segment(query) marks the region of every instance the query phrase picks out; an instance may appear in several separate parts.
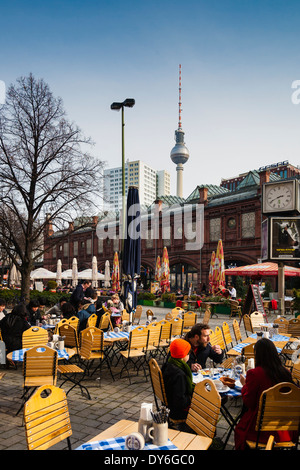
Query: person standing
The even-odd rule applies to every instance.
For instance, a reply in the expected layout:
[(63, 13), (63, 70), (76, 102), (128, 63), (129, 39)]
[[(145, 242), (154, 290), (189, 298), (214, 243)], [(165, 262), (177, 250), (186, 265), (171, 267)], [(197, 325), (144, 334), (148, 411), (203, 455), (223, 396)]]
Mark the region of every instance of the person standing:
[(91, 284), (91, 281), (87, 280), (85, 280), (80, 284), (78, 284), (72, 293), (70, 298), (70, 302), (74, 307), (77, 313), (79, 305), (79, 302), (83, 300), (89, 301), (90, 299), (89, 298), (85, 296), (85, 292)]

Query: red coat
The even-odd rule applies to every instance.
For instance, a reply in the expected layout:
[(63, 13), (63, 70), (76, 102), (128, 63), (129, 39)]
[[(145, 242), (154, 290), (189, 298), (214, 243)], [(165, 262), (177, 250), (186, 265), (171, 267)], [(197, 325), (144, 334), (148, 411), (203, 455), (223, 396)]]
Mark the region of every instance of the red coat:
[[(235, 429), (235, 450), (244, 450), (246, 440), (256, 441), (257, 435), (255, 427), (259, 404), (259, 399), (262, 392), (267, 389), (275, 385), (268, 377), (262, 367), (257, 367), (248, 371), (246, 377), (246, 382), (241, 391), (244, 404), (247, 410), (242, 416)], [(275, 438), (275, 442), (290, 441), (290, 434), (286, 431), (275, 433), (261, 432), (259, 441), (266, 443), (270, 434), (273, 434)]]

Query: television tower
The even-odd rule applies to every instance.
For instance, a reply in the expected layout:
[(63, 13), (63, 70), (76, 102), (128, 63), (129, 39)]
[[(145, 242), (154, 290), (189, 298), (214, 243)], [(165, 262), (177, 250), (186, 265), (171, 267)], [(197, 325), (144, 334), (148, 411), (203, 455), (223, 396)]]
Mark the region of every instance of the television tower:
[(172, 161), (176, 164), (177, 178), (177, 197), (183, 197), (183, 164), (185, 164), (189, 158), (189, 152), (186, 146), (184, 140), (184, 133), (182, 129), (181, 120), (181, 86), (181, 65), (179, 65), (179, 117), (178, 128), (175, 132), (175, 138), (176, 144), (171, 151), (170, 156)]

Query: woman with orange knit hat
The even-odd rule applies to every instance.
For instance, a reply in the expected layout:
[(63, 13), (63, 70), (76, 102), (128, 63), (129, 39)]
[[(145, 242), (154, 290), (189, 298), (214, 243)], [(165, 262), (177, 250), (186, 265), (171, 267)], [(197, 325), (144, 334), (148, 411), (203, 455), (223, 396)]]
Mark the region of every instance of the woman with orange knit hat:
[(185, 419), (188, 413), (194, 388), (191, 369), (187, 363), (191, 346), (190, 343), (180, 338), (172, 341), (170, 345), (170, 356), (168, 360), (164, 365), (162, 370), (165, 388), (168, 402), (168, 406), (170, 410), (170, 418), (178, 420), (179, 419)]

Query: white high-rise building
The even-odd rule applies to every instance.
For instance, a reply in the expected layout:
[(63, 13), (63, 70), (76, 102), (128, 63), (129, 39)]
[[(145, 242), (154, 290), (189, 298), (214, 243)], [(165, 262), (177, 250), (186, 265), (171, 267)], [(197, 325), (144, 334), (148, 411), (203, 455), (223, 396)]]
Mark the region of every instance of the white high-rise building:
[[(125, 197), (127, 198), (128, 186), (134, 186), (138, 187), (139, 191), (140, 204), (148, 206), (151, 205), (158, 196), (170, 195), (170, 175), (166, 170), (158, 171), (140, 160), (134, 161), (127, 160), (125, 164)], [(122, 167), (115, 167), (117, 168), (106, 169), (104, 172), (104, 189), (105, 209), (111, 209), (118, 210), (122, 208)]]

